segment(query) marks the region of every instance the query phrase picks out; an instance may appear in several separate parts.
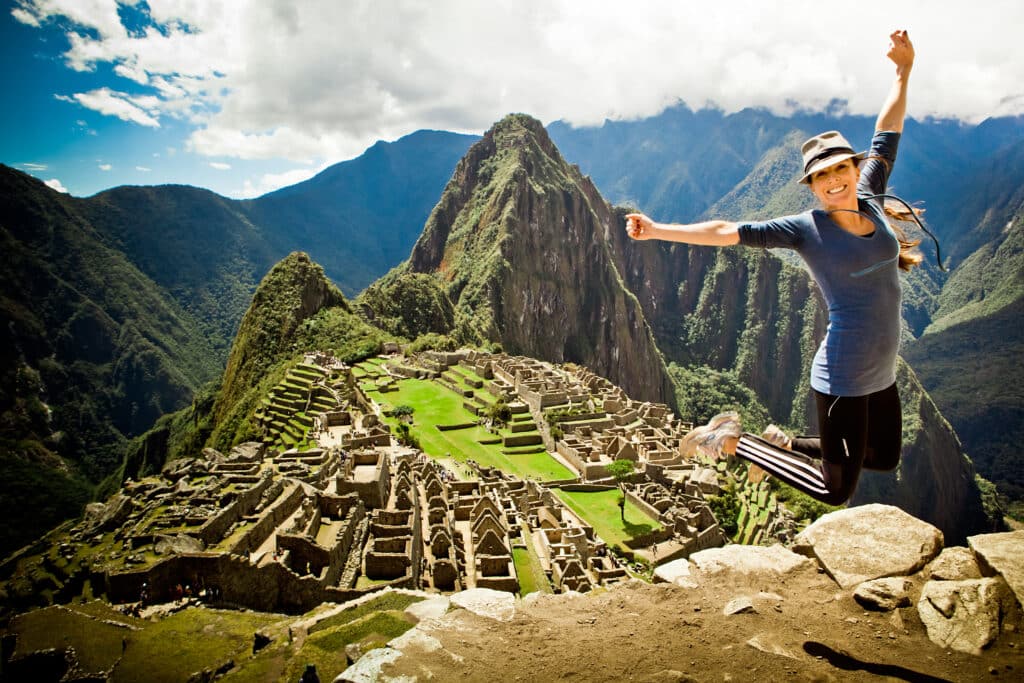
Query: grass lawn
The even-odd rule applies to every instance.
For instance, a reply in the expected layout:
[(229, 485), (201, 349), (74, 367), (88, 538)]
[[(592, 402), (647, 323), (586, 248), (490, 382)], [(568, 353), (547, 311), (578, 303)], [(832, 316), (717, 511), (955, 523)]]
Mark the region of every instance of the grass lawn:
[(192, 673), (211, 666), (215, 668), (230, 658), (239, 664), (251, 657), (254, 632), (262, 627), (280, 621), (280, 615), (190, 608), (147, 626), (143, 630), (133, 632), (128, 636), (126, 652), (114, 670), (111, 681), (186, 681)]
[(623, 547), (625, 541), (658, 529), (660, 525), (642, 510), (627, 500), (625, 508), (625, 522), (622, 521), (618, 504), (620, 493), (618, 489), (593, 492), (571, 492), (556, 488), (552, 490), (557, 497), (585, 521), (593, 527), (597, 535), (610, 545), (614, 544)]
[(15, 655), (21, 655), (42, 649), (74, 647), (79, 656), (82, 673), (98, 673), (111, 669), (121, 656), (123, 639), (130, 638), (133, 632), (126, 628), (104, 623), (85, 615), (59, 607), (49, 607), (16, 617), (14, 630), (19, 635)]
[[(419, 440), (423, 451), (436, 458), (450, 457), (460, 463), (472, 459), (483, 465), (496, 467), (507, 473), (523, 478), (546, 480), (571, 479), (575, 475), (545, 452), (508, 455), (502, 454), (502, 444), (480, 444), (481, 440), (492, 439), (496, 436), (479, 426), (441, 432), (434, 425), (472, 423), (478, 419), (462, 405), (464, 399), (442, 385), (429, 380), (405, 379), (397, 383), (398, 391), (382, 393), (374, 391), (367, 392), (368, 396), (383, 406), (385, 410), (401, 405), (408, 405), (414, 408), (412, 432)], [(387, 419), (394, 428), (398, 420)], [(502, 430), (499, 435), (512, 435), (509, 431)]]
[(513, 548), (513, 559), (520, 587), (519, 595), (524, 596), (532, 592), (552, 593), (552, 588), (544, 573), (539, 560), (531, 546)]

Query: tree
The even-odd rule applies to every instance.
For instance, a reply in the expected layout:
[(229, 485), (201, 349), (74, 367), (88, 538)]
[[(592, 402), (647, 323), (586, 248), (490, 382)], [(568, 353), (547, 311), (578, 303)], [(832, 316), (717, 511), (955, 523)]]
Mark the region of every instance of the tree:
[(511, 407), (503, 400), (498, 399), (487, 411), (487, 417), (497, 426), (503, 426), (508, 424), (512, 417)]
[(392, 412), (393, 416), (400, 419), (403, 422), (411, 422), (413, 414), (415, 409), (408, 405), (403, 404), (395, 407)]
[(627, 459), (619, 459), (614, 461), (606, 468), (608, 472), (616, 481), (621, 491), (621, 495), (619, 500), (620, 514), (622, 521), (625, 521), (624, 513), (625, 505), (625, 491), (624, 484), (631, 478), (635, 471), (635, 464), (631, 461)]

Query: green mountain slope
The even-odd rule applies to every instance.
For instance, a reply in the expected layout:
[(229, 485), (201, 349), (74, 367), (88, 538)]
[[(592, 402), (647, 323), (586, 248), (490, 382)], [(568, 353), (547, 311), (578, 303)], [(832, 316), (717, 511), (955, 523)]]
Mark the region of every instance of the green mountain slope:
[(392, 143), (378, 142), (358, 158), (335, 165), (307, 181), (244, 203), (247, 214), (252, 222), (262, 227), (279, 254), (299, 249), (309, 253), (324, 269), (328, 277), (352, 297), (406, 257), (458, 161), (477, 137), (438, 131), (419, 131)]
[(0, 325), (4, 351), (0, 365), (0, 454), (11, 475), (3, 477), (2, 508), (8, 522), (0, 542), (0, 552), (30, 540), (77, 509), (93, 485), (118, 467), (125, 438), (146, 431), (158, 417), (187, 403), (195, 390), (217, 374), (216, 356), (195, 319), (116, 250), (108, 247), (74, 200), (51, 190), (36, 179), (0, 165), (0, 247), (6, 257), (0, 261)]
[(500, 342), (506, 351), (556, 362), (573, 361), (584, 365), (641, 399), (674, 403), (674, 393), (663, 361), (635, 297), (627, 290), (612, 258), (607, 235), (618, 220), (591, 182), (564, 161), (539, 122), (525, 115), (510, 115), (494, 126), (462, 159), (401, 272), (430, 273), (441, 283), (454, 306), (454, 336), (462, 343)]

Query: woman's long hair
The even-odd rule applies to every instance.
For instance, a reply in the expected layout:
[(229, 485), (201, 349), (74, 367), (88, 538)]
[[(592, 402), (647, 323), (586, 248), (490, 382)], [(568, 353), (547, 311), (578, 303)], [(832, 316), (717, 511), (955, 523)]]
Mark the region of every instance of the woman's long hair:
[(898, 265), (901, 270), (908, 271), (912, 268), (921, 264), (924, 256), (915, 248), (920, 244), (920, 240), (913, 240), (908, 237), (898, 222), (911, 222), (915, 219), (912, 215), (921, 216), (925, 210), (915, 207), (910, 207), (910, 210), (902, 204), (893, 201), (887, 200), (883, 203), (885, 214), (896, 222), (891, 221), (890, 225), (895, 233), (899, 244), (899, 260)]
[[(916, 207), (912, 207), (904, 203), (885, 199), (883, 205), (885, 214), (897, 222), (890, 222), (899, 242), (899, 260), (898, 265), (901, 270), (908, 271), (922, 263), (924, 256), (915, 248), (920, 244), (920, 240), (913, 240), (908, 237), (898, 222), (913, 222), (920, 224), (916, 217), (923, 215), (924, 210)], [(861, 164), (869, 160), (877, 160), (881, 162), (891, 171), (891, 165), (888, 159), (881, 156), (873, 155), (861, 160)]]

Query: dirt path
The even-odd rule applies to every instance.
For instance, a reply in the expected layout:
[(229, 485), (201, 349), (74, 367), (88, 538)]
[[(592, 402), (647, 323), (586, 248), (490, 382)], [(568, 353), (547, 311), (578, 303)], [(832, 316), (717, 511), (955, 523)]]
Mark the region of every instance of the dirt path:
[[(651, 585), (636, 582), (591, 596), (536, 596), (517, 602), (516, 615), (508, 622), (498, 622), (459, 609), (422, 628), (441, 643), (443, 649), (414, 648), (385, 670), (387, 675), (404, 674), (423, 680), (500, 681), (822, 681), (904, 680), (909, 681), (1016, 681), (1024, 678), (1024, 641), (1017, 632), (1003, 633), (994, 645), (979, 656), (944, 650), (929, 641), (914, 606), (890, 613), (867, 612), (825, 575), (808, 569), (773, 584), (733, 575), (692, 589), (667, 584)], [(754, 611), (729, 615), (722, 613), (727, 603), (743, 595), (751, 600)]]

